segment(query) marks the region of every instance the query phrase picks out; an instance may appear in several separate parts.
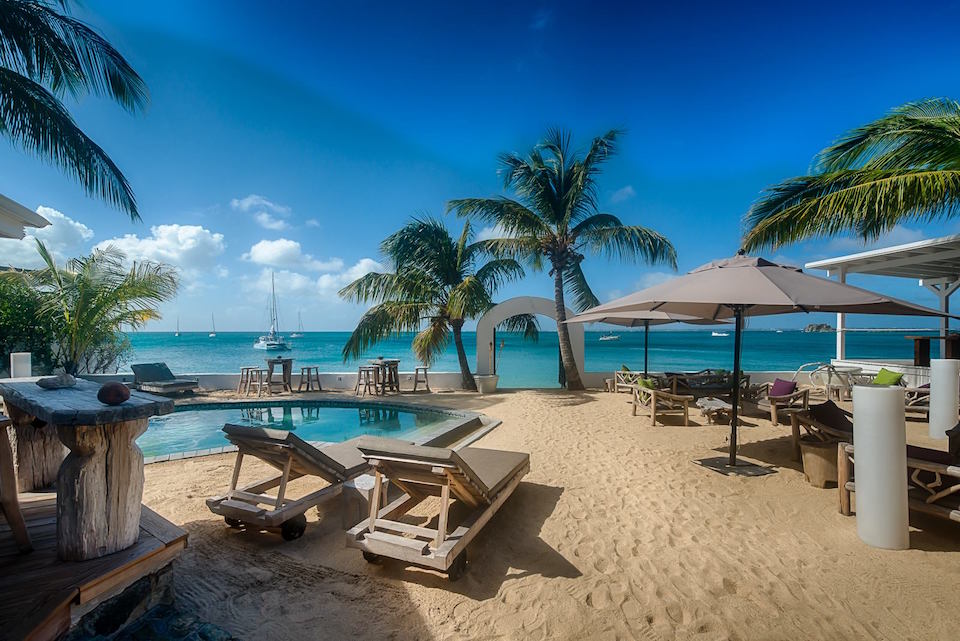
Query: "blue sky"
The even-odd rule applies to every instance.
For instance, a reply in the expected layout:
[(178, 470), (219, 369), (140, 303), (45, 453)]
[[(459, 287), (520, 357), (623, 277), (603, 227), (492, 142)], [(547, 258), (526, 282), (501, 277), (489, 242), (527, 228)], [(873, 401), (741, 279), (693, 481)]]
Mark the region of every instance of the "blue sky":
[[(448, 199), (500, 193), (496, 153), (528, 150), (550, 125), (570, 127), (581, 144), (613, 126), (627, 129), (621, 150), (600, 179), (603, 209), (666, 234), (678, 249), (681, 272), (738, 249), (743, 214), (765, 185), (805, 171), (815, 153), (845, 131), (907, 101), (933, 96), (957, 97), (956, 3), (938, 5), (936, 18), (883, 3), (753, 7), (710, 3), (647, 7), (622, 3), (303, 3), (203, 2), (127, 3), (87, 0), (82, 15), (108, 36), (147, 81), (152, 99), (146, 114), (130, 116), (107, 101), (90, 98), (69, 106), (80, 124), (118, 162), (135, 188), (144, 221), (138, 225), (83, 192), (64, 175), (8, 145), (0, 144), (3, 193), (55, 219), (41, 235), (63, 257), (112, 241), (134, 256), (167, 261), (183, 269), (184, 289), (152, 329), (171, 329), (178, 315), (183, 329), (206, 329), (213, 311), (220, 331), (264, 329), (269, 272), (276, 269), (283, 326), (289, 328), (301, 308), (307, 330), (350, 329), (363, 310), (338, 300), (335, 292), (353, 277), (378, 266), (378, 242), (415, 213), (441, 214)], [(584, 268), (599, 298), (606, 300), (668, 277), (664, 266), (624, 265), (590, 257)], [(835, 239), (784, 248), (770, 257), (796, 263), (861, 250), (856, 240)], [(913, 282), (869, 278), (850, 281), (926, 304), (936, 300)], [(957, 224), (900, 227), (882, 245), (960, 231)], [(532, 274), (499, 295), (551, 295), (553, 285), (545, 274)], [(0, 242), (0, 259), (28, 266), (34, 255), (29, 243)], [(822, 318), (797, 315), (753, 320), (753, 327), (796, 327)], [(883, 319), (882, 324), (925, 325), (930, 321)], [(850, 324), (873, 327), (882, 321), (860, 317)]]

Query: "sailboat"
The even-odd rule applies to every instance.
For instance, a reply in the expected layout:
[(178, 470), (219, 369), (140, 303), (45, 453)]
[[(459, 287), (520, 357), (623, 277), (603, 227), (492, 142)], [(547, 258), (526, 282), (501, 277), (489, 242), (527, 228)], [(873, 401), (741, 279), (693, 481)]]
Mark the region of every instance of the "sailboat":
[(210, 333), (207, 335), (211, 338), (216, 337), (216, 333), (214, 317), (213, 313), (211, 313), (211, 321), (212, 329)]
[(271, 273), (271, 294), (270, 317), (270, 331), (265, 335), (259, 336), (253, 345), (253, 349), (258, 349), (272, 351), (283, 351), (291, 349), (283, 337), (278, 333), (277, 324), (277, 301), (275, 291), (274, 273)]
[(179, 316), (177, 316), (176, 325), (176, 330), (174, 336), (179, 338), (180, 334), (179, 323)]
[(301, 313), (298, 309), (298, 325), (297, 330), (291, 333), (289, 338), (301, 338), (303, 335), (303, 327), (302, 322)]

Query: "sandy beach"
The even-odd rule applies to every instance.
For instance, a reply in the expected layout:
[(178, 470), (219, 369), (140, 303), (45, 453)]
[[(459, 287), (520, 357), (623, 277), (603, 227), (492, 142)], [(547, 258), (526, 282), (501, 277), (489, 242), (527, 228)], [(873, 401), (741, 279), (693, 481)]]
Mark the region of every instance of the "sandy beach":
[[(750, 416), (742, 432), (742, 457), (771, 468), (773, 473), (757, 477), (727, 477), (694, 462), (725, 455), (728, 429), (694, 417), (699, 426), (650, 426), (647, 416), (631, 417), (626, 395), (556, 391), (505, 392), (489, 397), (446, 392), (403, 399), (475, 410), (502, 419), (503, 424), (476, 443), (481, 446), (531, 452), (531, 473), (470, 548), (467, 575), (453, 584), (441, 575), (389, 561), (369, 566), (358, 551), (345, 548), (340, 513), (335, 509), (321, 516), (311, 509), (306, 535), (290, 543), (273, 534), (232, 530), (205, 508), (204, 499), (227, 488), (233, 463), (232, 454), (147, 465), (144, 503), (189, 532), (189, 547), (173, 569), (177, 600), (181, 606), (245, 639), (641, 639), (645, 640), (800, 639), (956, 639), (954, 586), (960, 582), (960, 525), (912, 514), (911, 550), (892, 552), (870, 548), (857, 539), (855, 519), (837, 513), (837, 490), (812, 488), (790, 456), (790, 427)], [(929, 446), (920, 424), (910, 424), (909, 441)]]

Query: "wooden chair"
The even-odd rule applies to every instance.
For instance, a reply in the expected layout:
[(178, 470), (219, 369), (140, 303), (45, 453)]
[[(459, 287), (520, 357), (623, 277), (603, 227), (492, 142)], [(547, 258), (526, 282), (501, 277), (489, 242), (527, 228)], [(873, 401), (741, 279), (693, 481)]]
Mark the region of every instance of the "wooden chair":
[[(306, 527), (305, 511), (339, 495), (343, 483), (367, 471), (369, 467), (356, 447), (358, 438), (318, 449), (286, 430), (225, 424), (223, 428), (226, 438), (239, 448), (230, 485), (226, 494), (208, 498), (205, 505), (214, 513), (223, 516), (228, 525), (235, 528), (245, 524), (280, 533), (286, 541), (301, 537)], [(280, 475), (237, 488), (243, 460), (246, 455), (254, 456), (280, 471)], [(307, 475), (319, 477), (329, 482), (328, 486), (298, 498), (291, 498), (286, 494), (288, 482)], [(264, 492), (277, 487), (275, 496)]]
[(369, 392), (375, 395), (379, 395), (380, 391), (380, 368), (376, 366), (360, 366), (358, 369), (358, 375), (357, 386), (355, 392), (356, 395), (365, 396)]
[[(428, 377), (428, 366), (415, 366), (414, 378), (413, 391), (416, 392), (418, 388), (418, 383), (424, 383), (427, 393), (431, 391), (429, 386)], [(422, 372), (422, 380), (420, 377)]]
[(803, 431), (812, 438), (821, 442), (829, 442), (852, 441), (853, 435), (852, 415), (838, 406), (833, 401), (829, 400), (824, 403), (813, 406), (809, 406), (805, 409), (791, 414), (791, 419), (794, 460), (798, 461), (802, 459), (800, 444)]
[(11, 422), (6, 416), (0, 414), (0, 509), (12, 533), (18, 549), (23, 553), (29, 552), (33, 550), (32, 544), (19, 503), (17, 481), (12, 450), (7, 429)]
[(131, 368), (134, 374), (135, 384), (139, 390), (162, 395), (190, 392), (199, 390), (199, 384), (197, 379), (175, 377), (164, 362), (157, 363), (133, 364)]
[[(362, 437), (357, 447), (376, 472), (369, 517), (347, 532), (347, 546), (362, 549), (365, 560), (376, 563), (383, 556), (446, 572), (451, 580), (459, 578), (466, 568), (466, 547), (515, 490), (530, 467), (529, 454), (469, 447), (456, 450), (407, 444), (401, 441), (379, 437)], [(440, 496), (440, 503), (436, 528), (414, 525), (399, 519), (430, 496)], [(405, 493), (382, 508), (378, 508), (382, 489), (381, 479), (385, 476)], [(461, 501), (470, 511), (460, 523), (450, 523), (450, 499)]]
[(618, 393), (622, 391), (631, 392), (634, 385), (638, 385), (640, 380), (644, 378), (643, 372), (620, 369), (614, 372), (614, 392)]
[(684, 426), (689, 426), (689, 404), (695, 401), (695, 397), (691, 395), (676, 394), (665, 389), (651, 389), (638, 384), (630, 387), (633, 392), (632, 415), (636, 417), (638, 407), (643, 406), (649, 409), (651, 425), (655, 426), (657, 422), (657, 416), (669, 413), (681, 412), (683, 416)]
[(761, 410), (769, 412), (771, 423), (775, 426), (779, 425), (779, 413), (784, 410), (793, 409), (806, 410), (809, 406), (810, 388), (798, 389), (792, 393), (778, 396), (770, 396), (770, 390), (774, 383), (767, 382), (750, 389), (755, 398), (754, 402)]
[(238, 394), (245, 393), (249, 394), (253, 374), (259, 368), (255, 367), (242, 367), (236, 392)]

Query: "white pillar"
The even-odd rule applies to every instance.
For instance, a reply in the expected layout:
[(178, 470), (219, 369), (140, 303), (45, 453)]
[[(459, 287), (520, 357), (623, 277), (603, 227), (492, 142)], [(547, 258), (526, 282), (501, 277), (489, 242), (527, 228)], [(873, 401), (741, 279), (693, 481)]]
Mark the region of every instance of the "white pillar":
[[(960, 280), (944, 280), (930, 282), (922, 280), (919, 283), (938, 296), (940, 312), (949, 313), (949, 300), (951, 296), (960, 286)], [(940, 318), (940, 333), (939, 346), (940, 350), (939, 354), (940, 358), (944, 358), (946, 354), (946, 336), (949, 331), (949, 318), (945, 316)]]
[[(846, 358), (846, 352), (845, 313), (837, 313), (836, 340), (836, 359), (841, 360)], [(838, 273), (838, 279), (840, 283), (845, 283), (845, 279), (846, 273), (844, 269), (840, 269)]]
[(32, 356), (30, 352), (14, 352), (10, 354), (10, 374), (11, 378), (29, 377), (32, 376)]
[(947, 439), (946, 431), (954, 427), (958, 422), (958, 414), (960, 412), (960, 370), (960, 359), (931, 359), (930, 380), (929, 437), (936, 439)]
[(876, 386), (858, 385), (853, 387), (856, 500), (857, 533), (860, 539), (871, 546), (888, 549), (907, 549), (909, 545), (907, 487), (905, 480), (906, 466), (906, 447), (904, 401), (904, 390), (898, 386)]

